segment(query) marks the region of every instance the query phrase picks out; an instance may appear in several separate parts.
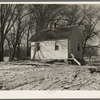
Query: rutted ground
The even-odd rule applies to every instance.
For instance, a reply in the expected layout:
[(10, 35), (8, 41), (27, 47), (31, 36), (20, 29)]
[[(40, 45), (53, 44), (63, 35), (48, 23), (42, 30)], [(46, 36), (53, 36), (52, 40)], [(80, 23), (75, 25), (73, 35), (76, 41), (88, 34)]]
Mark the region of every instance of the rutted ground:
[(40, 63), (31, 61), (22, 61), (18, 62), (1, 62), (0, 65), (0, 89), (3, 90), (100, 90), (100, 69), (98, 65), (98, 67), (94, 66), (84, 66), (68, 65), (63, 63), (55, 64)]

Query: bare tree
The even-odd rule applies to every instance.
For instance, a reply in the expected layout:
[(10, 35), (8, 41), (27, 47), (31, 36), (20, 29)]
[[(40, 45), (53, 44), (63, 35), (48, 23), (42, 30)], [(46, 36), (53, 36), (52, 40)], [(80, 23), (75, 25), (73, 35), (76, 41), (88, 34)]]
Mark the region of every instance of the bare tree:
[[(84, 15), (85, 11), (83, 13), (82, 5), (79, 5), (74, 4), (70, 5), (64, 5), (62, 10), (60, 11), (60, 15), (61, 17), (59, 21), (58, 21), (60, 25), (61, 23), (60, 27), (61, 25), (64, 26), (69, 26), (74, 25), (78, 25), (82, 24), (83, 21), (85, 17)], [(64, 24), (66, 25), (63, 25)]]
[[(29, 24), (27, 26), (27, 31), (25, 35), (26, 41), (27, 52), (26, 53), (28, 58), (30, 56), (30, 52), (31, 46), (29, 39), (32, 37), (30, 36), (33, 36), (35, 32), (35, 28), (34, 17), (32, 16), (32, 12), (30, 11), (30, 7), (28, 7), (28, 12), (31, 12), (28, 14)], [(29, 6), (29, 5), (28, 4), (28, 6)]]
[(27, 50), (27, 57), (31, 56), (30, 55), (31, 44), (29, 42), (30, 37), (33, 35), (34, 35), (34, 27), (32, 25), (32, 21), (31, 23), (32, 20), (30, 16), (30, 20), (28, 26), (26, 37), (27, 39), (27, 46), (26, 44)]
[(6, 4), (1, 4), (0, 7), (0, 13), (1, 11), (0, 16), (0, 30), (1, 28), (0, 35), (0, 61), (3, 61), (4, 51), (3, 53), (4, 49), (3, 47), (6, 36), (11, 29), (15, 22), (17, 17), (17, 15), (15, 16), (14, 12), (15, 14), (16, 5)]
[(86, 8), (86, 16), (85, 14), (86, 17), (84, 21), (85, 30), (84, 28), (83, 33), (84, 40), (83, 45), (83, 57), (84, 55), (87, 41), (95, 35), (98, 35), (96, 34), (100, 31), (96, 32), (95, 31), (96, 26), (100, 20), (100, 16), (99, 12), (100, 8), (97, 7), (93, 5), (87, 5)]
[(39, 30), (43, 29), (47, 29), (52, 21), (54, 21), (57, 16), (59, 16), (58, 12), (61, 8), (63, 6), (59, 5), (44, 4), (39, 5), (41, 4), (36, 4), (34, 5), (29, 5), (30, 7), (30, 9), (32, 13), (32, 15), (34, 19), (34, 23), (36, 31), (37, 32)]
[(23, 5), (16, 5), (16, 10), (17, 18), (14, 25), (13, 26), (6, 39), (7, 39), (9, 47), (9, 49), (10, 51), (11, 49), (10, 54), (9, 60), (14, 60), (15, 54), (17, 55), (17, 60), (21, 59), (20, 58), (20, 49), (21, 41), (23, 36), (26, 32), (26, 28), (29, 22), (29, 20), (27, 18), (28, 12), (24, 10), (26, 9), (23, 9), (26, 7)]

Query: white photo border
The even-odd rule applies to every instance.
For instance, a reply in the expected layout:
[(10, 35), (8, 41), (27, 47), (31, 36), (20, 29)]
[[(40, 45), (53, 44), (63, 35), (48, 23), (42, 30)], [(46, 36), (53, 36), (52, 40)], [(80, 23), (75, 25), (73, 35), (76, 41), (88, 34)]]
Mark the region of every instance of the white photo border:
[[(73, 99), (71, 100), (78, 99), (76, 100), (80, 99), (84, 100), (92, 98), (93, 99), (99, 99), (100, 97), (100, 91), (92, 91), (94, 90), (88, 91), (79, 90), (77, 91), (78, 90), (64, 91), (47, 91), (49, 90), (45, 91), (33, 91), (35, 90), (28, 91), (24, 91), (20, 90), (22, 91), (0, 91), (0, 99), (7, 99), (5, 100), (10, 99), (10, 100), (13, 99), (28, 99), (26, 100), (33, 99), (49, 99), (49, 100), (53, 98), (54, 99), (66, 99), (70, 100)], [(97, 2), (100, 0), (94, 1), (80, 1), (82, 0), (78, 1), (73, 2), (75, 1), (66, 1), (66, 2), (64, 1), (60, 2), (56, 0), (56, 2), (45, 2), (42, 0), (42, 2), (37, 2), (33, 0), (33, 2), (29, 2), (30, 0), (29, 1), (27, 0), (26, 1), (22, 0), (24, 2), (17, 2), (17, 0), (16, 0), (13, 2), (9, 0), (8, 2), (4, 2), (0, 1), (0, 4), (100, 4), (100, 2)]]

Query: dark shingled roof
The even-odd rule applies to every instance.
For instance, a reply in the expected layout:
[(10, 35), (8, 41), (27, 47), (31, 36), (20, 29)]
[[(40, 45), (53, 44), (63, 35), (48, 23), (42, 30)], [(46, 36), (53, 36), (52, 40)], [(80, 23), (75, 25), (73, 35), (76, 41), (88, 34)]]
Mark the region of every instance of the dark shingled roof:
[[(30, 39), (30, 41), (34, 42), (35, 41), (45, 41), (50, 40), (61, 39), (65, 39), (69, 37), (70, 35), (76, 33), (74, 32), (78, 32), (79, 34), (79, 29), (80, 31), (79, 26), (71, 26), (67, 27), (57, 28), (53, 30), (47, 29), (49, 30), (46, 29), (38, 31), (37, 34), (33, 35)], [(80, 34), (81, 34), (81, 33), (80, 32)]]

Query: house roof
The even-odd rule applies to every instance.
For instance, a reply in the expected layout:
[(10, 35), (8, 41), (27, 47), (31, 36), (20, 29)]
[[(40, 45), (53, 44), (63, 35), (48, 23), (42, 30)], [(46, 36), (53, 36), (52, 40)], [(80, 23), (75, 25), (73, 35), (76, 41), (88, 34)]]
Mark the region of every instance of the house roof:
[[(60, 28), (57, 28), (53, 30), (50, 30), (50, 29), (47, 30), (47, 29), (41, 30), (37, 32), (35, 35), (30, 38), (30, 41), (34, 42), (34, 41), (46, 41), (46, 40), (65, 39), (68, 38), (71, 34), (74, 34), (74, 33), (80, 33), (78, 35), (81, 34), (80, 36), (82, 36), (82, 34), (81, 34), (81, 30), (79, 29), (79, 26), (68, 26), (68, 27), (60, 27)], [(80, 31), (79, 31), (80, 30)]]

